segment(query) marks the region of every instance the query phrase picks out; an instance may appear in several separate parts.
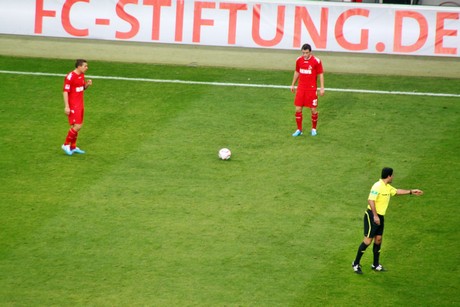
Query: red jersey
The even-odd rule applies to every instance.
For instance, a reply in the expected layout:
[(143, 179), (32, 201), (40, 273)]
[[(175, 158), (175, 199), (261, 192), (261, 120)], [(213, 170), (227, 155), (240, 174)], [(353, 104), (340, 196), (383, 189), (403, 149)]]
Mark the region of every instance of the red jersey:
[(296, 87), (299, 89), (306, 89), (317, 90), (317, 76), (323, 73), (322, 63), (319, 59), (312, 55), (311, 55), (309, 59), (305, 60), (303, 56), (298, 57), (296, 61), (296, 70), (299, 74), (298, 86)]
[(68, 93), (68, 100), (70, 109), (79, 108), (83, 108), (84, 106), (83, 98), (83, 94), (85, 87), (85, 78), (84, 73), (78, 74), (73, 71), (69, 73), (65, 78), (63, 91)]

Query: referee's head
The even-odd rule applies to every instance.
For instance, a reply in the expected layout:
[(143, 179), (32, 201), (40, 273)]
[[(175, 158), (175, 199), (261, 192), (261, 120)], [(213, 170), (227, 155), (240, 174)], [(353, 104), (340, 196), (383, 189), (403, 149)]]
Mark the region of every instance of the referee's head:
[(381, 179), (385, 179), (393, 175), (393, 169), (388, 167), (384, 167), (382, 170), (381, 175)]

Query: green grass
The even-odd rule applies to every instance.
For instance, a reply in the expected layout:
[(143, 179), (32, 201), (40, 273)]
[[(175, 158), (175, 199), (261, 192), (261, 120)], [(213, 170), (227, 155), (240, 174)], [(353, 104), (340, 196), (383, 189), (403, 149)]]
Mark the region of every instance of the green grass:
[[(5, 306), (87, 306), (178, 306), (189, 305), (218, 306), (335, 306), (364, 305), (373, 302), (388, 306), (453, 306), (459, 304), (458, 210), (460, 104), (457, 98), (328, 92), (320, 101), (319, 136), (291, 138), (294, 129), (293, 96), (288, 89), (270, 89), (171, 84), (93, 79), (94, 86), (86, 93), (85, 124), (80, 134), (79, 145), (88, 154), (68, 157), (59, 149), (68, 129), (61, 94), (63, 78), (0, 74), (0, 143), (2, 154), (0, 161), (0, 305)], [(383, 165), (395, 168), (394, 186), (402, 188), (422, 188), (426, 194), (422, 197), (393, 197), (388, 211), (381, 261), (390, 270), (383, 274), (370, 272), (371, 250), (363, 257), (364, 276), (353, 275), (350, 265), (362, 237), (362, 217), (370, 187), (376, 181)], [(89, 75), (286, 85), (291, 82), (292, 72), (90, 62)], [(458, 93), (458, 79), (390, 77), (326, 74), (326, 87), (449, 93)], [(0, 57), (0, 69), (9, 70), (65, 73), (72, 69), (72, 61)], [(218, 161), (217, 152), (222, 147), (231, 148), (233, 155), (230, 161)]]

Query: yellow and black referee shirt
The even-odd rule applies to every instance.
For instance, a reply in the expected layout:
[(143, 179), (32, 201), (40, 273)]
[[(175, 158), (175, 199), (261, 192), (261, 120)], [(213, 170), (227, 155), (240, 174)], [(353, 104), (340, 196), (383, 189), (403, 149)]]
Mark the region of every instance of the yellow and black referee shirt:
[[(396, 195), (397, 189), (390, 185), (385, 183), (381, 178), (379, 181), (375, 183), (372, 187), (369, 195), (368, 200), (373, 200), (375, 203), (377, 214), (381, 215), (385, 215), (387, 209), (390, 201), (390, 197)], [(371, 209), (369, 204), (367, 209)]]

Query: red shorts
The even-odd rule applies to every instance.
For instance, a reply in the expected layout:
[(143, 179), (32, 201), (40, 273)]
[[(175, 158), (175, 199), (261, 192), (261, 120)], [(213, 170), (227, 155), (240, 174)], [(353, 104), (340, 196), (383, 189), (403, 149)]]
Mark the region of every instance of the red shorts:
[(68, 116), (68, 120), (70, 125), (77, 124), (83, 124), (84, 110), (83, 108), (79, 109), (77, 108), (73, 108), (75, 109), (70, 109), (70, 112)]
[(295, 106), (301, 107), (316, 108), (317, 106), (318, 99), (317, 92), (316, 90), (301, 90), (297, 89), (297, 90), (294, 103)]

